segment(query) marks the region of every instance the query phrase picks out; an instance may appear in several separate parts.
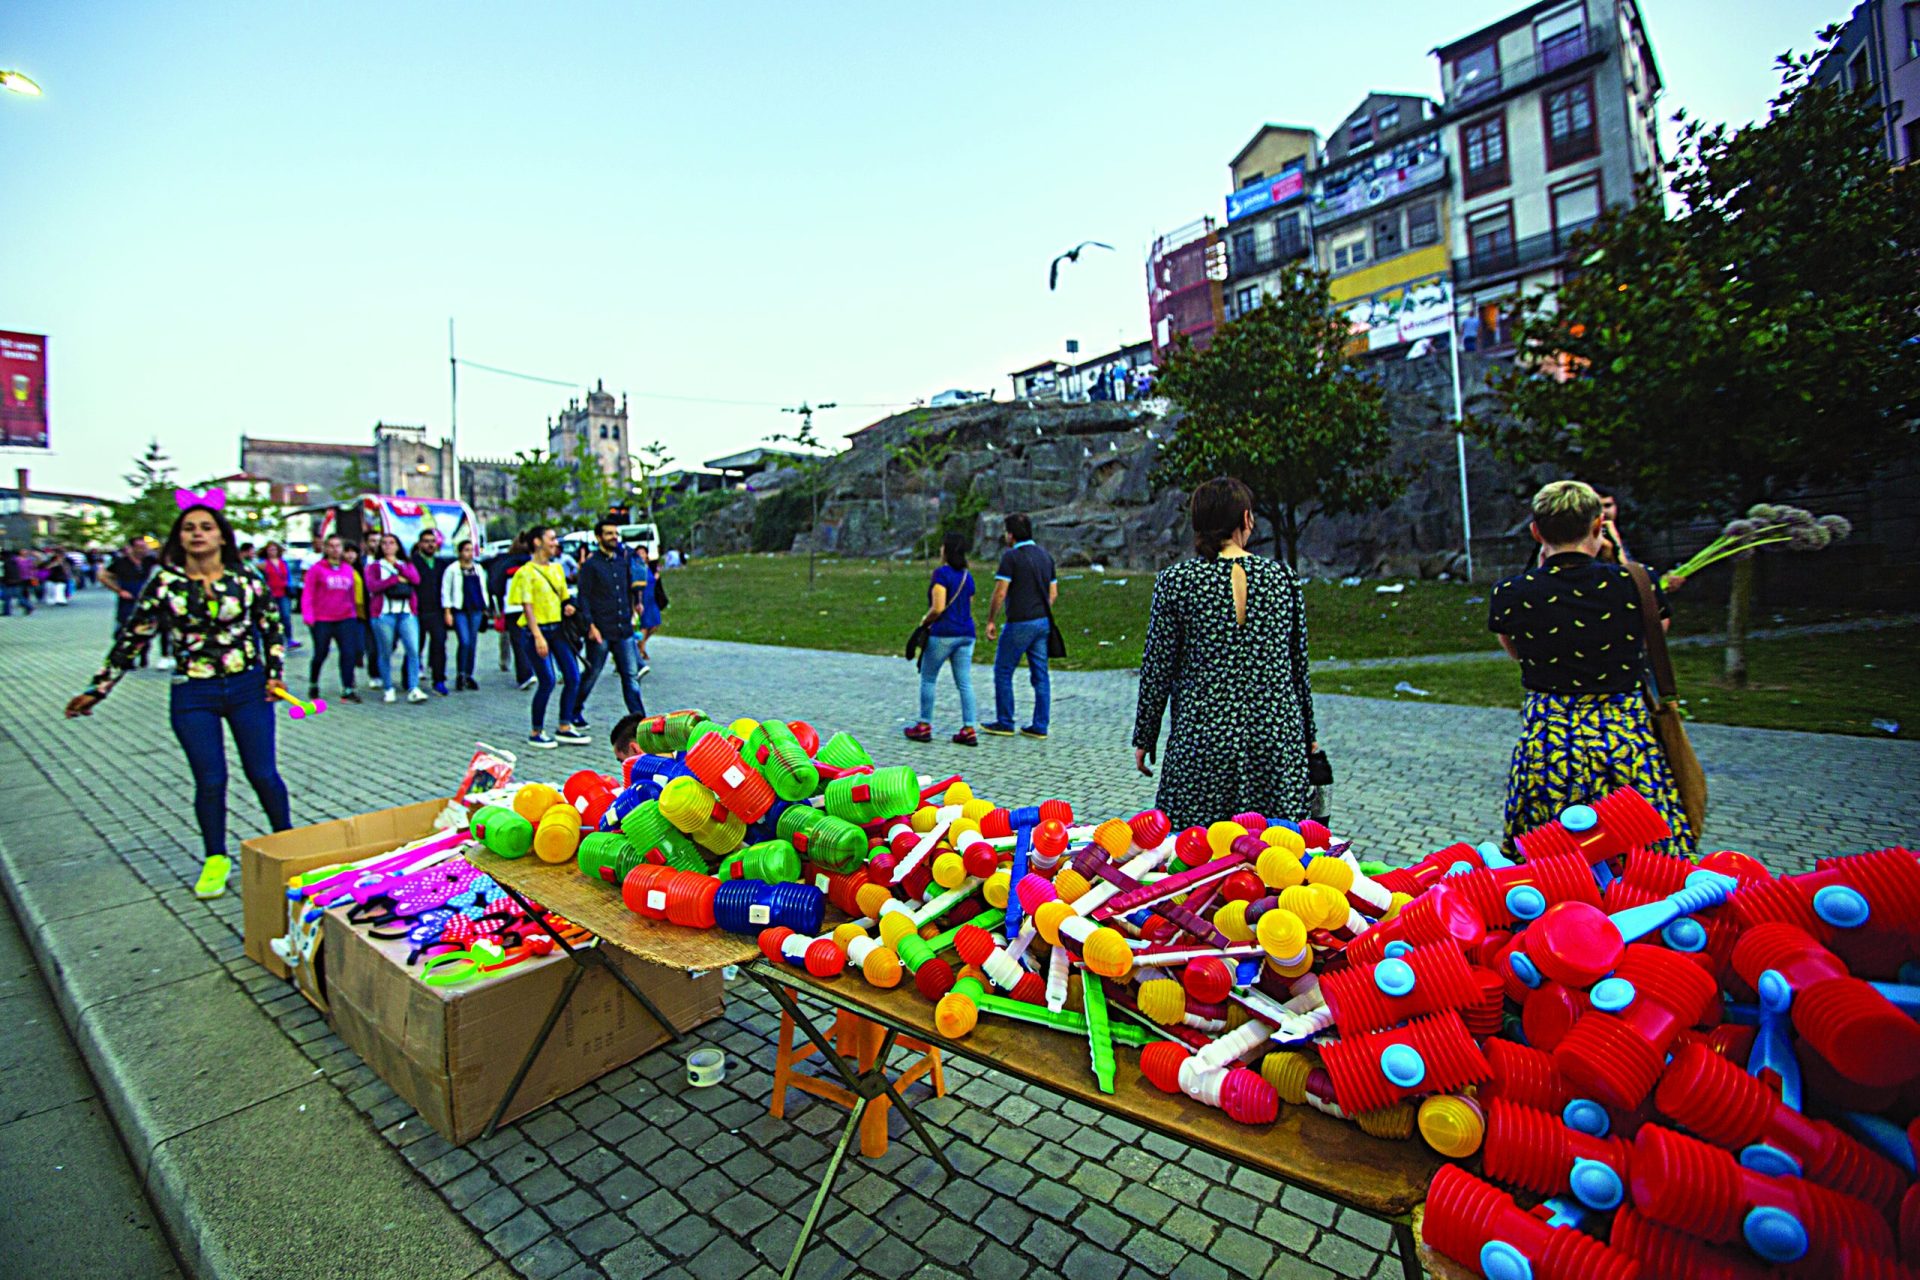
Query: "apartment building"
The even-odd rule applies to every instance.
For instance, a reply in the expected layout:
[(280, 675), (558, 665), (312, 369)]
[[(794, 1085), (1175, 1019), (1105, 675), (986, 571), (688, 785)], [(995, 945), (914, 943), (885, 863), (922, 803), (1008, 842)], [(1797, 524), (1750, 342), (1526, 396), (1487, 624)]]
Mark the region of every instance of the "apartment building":
[(1881, 114), (1884, 147), (1890, 163), (1901, 166), (1920, 156), (1920, 0), (1866, 0), (1854, 9), (1835, 47), (1815, 72), (1818, 79), (1826, 83), (1837, 83), (1849, 89), (1870, 91)]
[(1229, 163), (1232, 187), (1226, 199), (1227, 276), (1223, 302), (1224, 318), (1231, 319), (1253, 308), (1278, 279), (1283, 270), (1311, 254), (1311, 236), (1306, 214), (1308, 184), (1318, 166), (1319, 134), (1311, 128), (1267, 124), (1262, 127)]

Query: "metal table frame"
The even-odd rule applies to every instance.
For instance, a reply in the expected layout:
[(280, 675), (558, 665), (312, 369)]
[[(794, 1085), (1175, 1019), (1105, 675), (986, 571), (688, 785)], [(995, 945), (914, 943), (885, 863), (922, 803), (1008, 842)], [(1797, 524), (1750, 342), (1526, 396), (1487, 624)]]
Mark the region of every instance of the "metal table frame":
[[(885, 1073), (886, 1060), (900, 1034), (918, 1037), (969, 1062), (1004, 1070), (999, 1061), (925, 1027), (909, 1025), (885, 1013), (863, 1005), (835, 1002), (833, 987), (808, 980), (793, 967), (761, 959), (743, 966), (741, 971), (772, 996), (779, 1006), (807, 1035), (860, 1100), (851, 1114), (826, 1168), (782, 1278), (792, 1280), (868, 1103), (884, 1094), (906, 1118), (922, 1144), (951, 1178), (957, 1174), (918, 1116), (904, 1104)], [(815, 995), (828, 1004), (884, 1026), (888, 1031), (873, 1068), (864, 1074), (853, 1070), (792, 996), (796, 990)], [(1391, 1227), (1404, 1280), (1424, 1280), (1411, 1213), (1389, 1216), (1340, 1201), (1346, 1207)], [(1238, 1166), (1292, 1186), (1269, 1167), (1208, 1148), (1210, 1152)], [(1133, 1115), (1122, 1115), (1124, 1119), (1180, 1141), (1191, 1141), (1191, 1136)], [(1061, 1098), (1089, 1105), (1085, 1100), (1062, 1093)], [(1333, 1199), (1317, 1189), (1311, 1193)]]

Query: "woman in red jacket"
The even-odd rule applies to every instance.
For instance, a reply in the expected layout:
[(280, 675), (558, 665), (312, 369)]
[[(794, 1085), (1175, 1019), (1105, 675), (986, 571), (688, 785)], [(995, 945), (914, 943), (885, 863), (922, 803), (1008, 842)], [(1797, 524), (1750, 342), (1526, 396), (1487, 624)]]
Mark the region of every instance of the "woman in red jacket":
[(427, 702), (427, 694), (419, 687), (420, 651), (416, 601), (419, 573), (416, 567), (402, 555), (399, 539), (389, 532), (380, 536), (378, 558), (366, 567), (366, 587), (376, 644), (376, 655), (381, 681), (385, 685), (384, 702), (396, 702), (398, 685), (393, 678), (391, 651), (397, 637), (404, 650), (404, 678), (409, 703)]

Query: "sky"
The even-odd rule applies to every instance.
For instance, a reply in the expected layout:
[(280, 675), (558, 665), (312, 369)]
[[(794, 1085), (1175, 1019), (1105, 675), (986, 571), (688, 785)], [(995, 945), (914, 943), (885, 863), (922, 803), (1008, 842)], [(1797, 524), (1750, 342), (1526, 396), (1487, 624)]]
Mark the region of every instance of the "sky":
[[(52, 453), (0, 457), (0, 467), (31, 466), (36, 487), (118, 496), (132, 457), (156, 437), (189, 481), (236, 469), (241, 435), (367, 443), (376, 420), (448, 428), (448, 318), (464, 359), (630, 394), (631, 439), (662, 441), (678, 465), (695, 465), (795, 427), (780, 405), (837, 402), (815, 425), (828, 442), (947, 387), (1009, 392), (1006, 373), (1061, 354), (1070, 337), (1089, 355), (1147, 337), (1144, 256), (1153, 236), (1222, 209), (1231, 157), (1264, 121), (1332, 129), (1369, 89), (1439, 94), (1432, 49), (1516, 10), (1513, 0), (1368, 0), (1338, 7), (1217, 0), (1203, 11), (1132, 3), (812, 4), (500, 3), (7, 0), (0, 8), (0, 64), (36, 78), (44, 98), (0, 97), (0, 328), (48, 334)], [(1772, 58), (1847, 14), (1847, 4), (1751, 0), (1641, 0), (1665, 88), (1661, 110), (1741, 123), (1762, 115), (1777, 85)], [(576, 392), (462, 368), (459, 453), (498, 458), (545, 442), (545, 422)], [(1113, 244), (1065, 266), (1057, 293), (1045, 286), (1049, 259), (1085, 238)]]

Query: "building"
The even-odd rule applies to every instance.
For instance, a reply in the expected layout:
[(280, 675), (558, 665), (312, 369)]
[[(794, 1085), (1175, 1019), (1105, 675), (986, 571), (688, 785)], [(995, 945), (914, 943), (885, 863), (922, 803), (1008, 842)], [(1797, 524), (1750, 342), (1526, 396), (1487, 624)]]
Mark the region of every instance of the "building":
[(376, 422), (371, 446), (241, 436), (240, 472), (267, 481), (273, 502), (295, 506), (334, 500), (342, 486), (357, 475), (362, 491), (430, 497), (451, 497), (453, 456), (451, 443), (428, 444), (425, 427)]
[(750, 487), (754, 478), (767, 472), (786, 469), (791, 461), (813, 458), (823, 459), (826, 455), (757, 446), (738, 453), (705, 461), (704, 468), (720, 475), (725, 487)]
[(1147, 262), (1150, 338), (1156, 362), (1162, 362), (1177, 336), (1186, 335), (1197, 349), (1204, 349), (1223, 318), (1223, 287), (1227, 277), (1226, 249), (1213, 218), (1207, 216), (1155, 239)]
[(1595, 221), (1604, 209), (1637, 199), (1640, 176), (1656, 172), (1660, 162), (1655, 101), (1662, 84), (1635, 0), (1546, 0), (1435, 49), (1443, 91), (1443, 135), (1453, 160), (1452, 278), (1462, 317), (1462, 344), (1492, 350), (1508, 344), (1510, 309), (1521, 294), (1557, 285), (1565, 275), (1571, 234)]
[(1262, 126), (1229, 163), (1232, 187), (1226, 199), (1225, 219), (1228, 250), (1222, 318), (1233, 319), (1251, 309), (1264, 295), (1271, 293), (1283, 270), (1312, 253), (1312, 234), (1305, 210), (1308, 183), (1319, 163), (1319, 135), (1314, 129), (1268, 124)]
[(1136, 398), (1149, 388), (1155, 367), (1151, 342), (1141, 340), (1066, 368), (1059, 381), (1067, 402), (1122, 401)]
[(1834, 49), (1815, 72), (1819, 81), (1852, 89), (1871, 89), (1882, 114), (1885, 150), (1891, 164), (1907, 164), (1920, 155), (1920, 3), (1865, 0), (1854, 9)]
[(55, 542), (62, 517), (104, 522), (111, 517), (110, 501), (93, 495), (32, 489), (29, 468), (16, 468), (14, 488), (0, 491), (0, 537), (8, 547), (44, 546)]
[(1449, 168), (1437, 105), (1422, 96), (1371, 92), (1329, 135), (1318, 171), (1310, 182), (1307, 202), (1316, 264), (1332, 276), (1332, 300), (1352, 321), (1359, 350), (1379, 351), (1447, 331), (1452, 300), (1451, 266), (1447, 230), (1451, 213), (1448, 189)]
[(603, 380), (583, 399), (573, 398), (557, 419), (550, 419), (548, 425), (548, 452), (553, 457), (567, 463), (573, 462), (583, 446), (607, 475), (621, 482), (627, 481), (631, 474), (626, 397), (622, 396), (617, 405), (612, 394), (605, 391)]
[(1010, 374), (1014, 400), (1057, 399), (1061, 396), (1061, 382), (1068, 368), (1063, 362), (1050, 359)]

